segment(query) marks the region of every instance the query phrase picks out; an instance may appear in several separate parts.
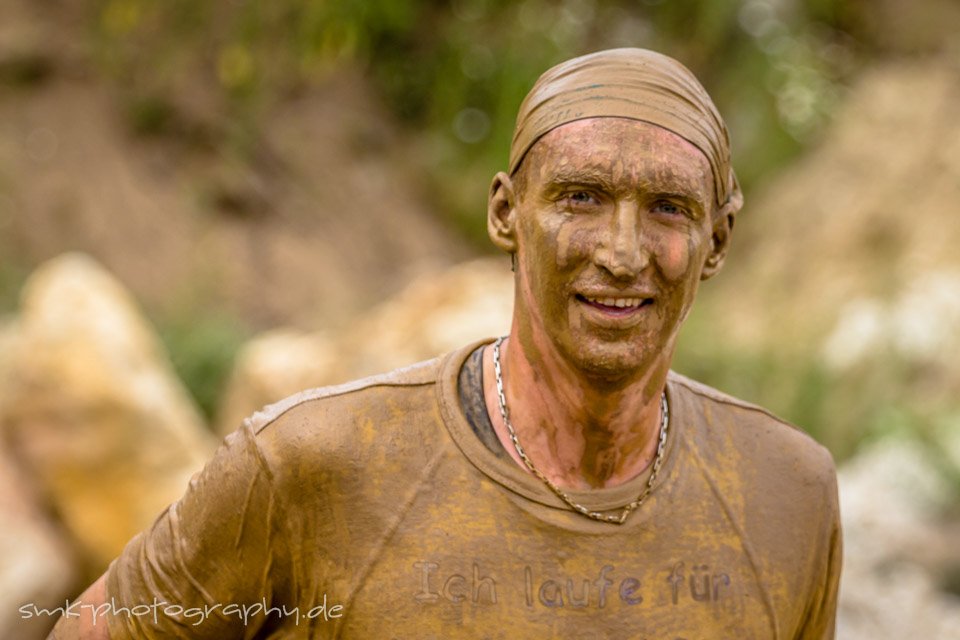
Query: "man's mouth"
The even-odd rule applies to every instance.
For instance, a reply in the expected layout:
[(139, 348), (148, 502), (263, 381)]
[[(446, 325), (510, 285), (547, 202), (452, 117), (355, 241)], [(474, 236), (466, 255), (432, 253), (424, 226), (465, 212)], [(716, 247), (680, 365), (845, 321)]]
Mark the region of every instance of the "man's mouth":
[(626, 316), (631, 314), (646, 306), (653, 304), (653, 299), (645, 297), (601, 297), (587, 296), (577, 293), (576, 298), (582, 303), (611, 315), (618, 316)]

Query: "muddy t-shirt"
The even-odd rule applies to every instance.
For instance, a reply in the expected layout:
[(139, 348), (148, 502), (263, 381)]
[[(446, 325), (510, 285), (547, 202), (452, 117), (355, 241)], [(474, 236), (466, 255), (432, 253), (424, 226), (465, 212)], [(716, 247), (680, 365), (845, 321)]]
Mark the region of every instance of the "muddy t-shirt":
[[(345, 639), (568, 638), (709, 639), (832, 638), (840, 563), (840, 537), (835, 474), (830, 455), (806, 435), (762, 410), (675, 374), (669, 376), (670, 429), (662, 467), (647, 501), (621, 525), (595, 522), (571, 511), (545, 486), (483, 440), (465, 416), (457, 386), (461, 366), (478, 345), (471, 345), (447, 357), (346, 385), (304, 392), (257, 414), (226, 440), (211, 462), (191, 482), (186, 495), (161, 514), (150, 529), (134, 538), (109, 570), (106, 595), (114, 608), (105, 615), (112, 638), (341, 638)], [(615, 488), (568, 492), (574, 500), (593, 510), (618, 510), (641, 494), (649, 476), (643, 475)]]

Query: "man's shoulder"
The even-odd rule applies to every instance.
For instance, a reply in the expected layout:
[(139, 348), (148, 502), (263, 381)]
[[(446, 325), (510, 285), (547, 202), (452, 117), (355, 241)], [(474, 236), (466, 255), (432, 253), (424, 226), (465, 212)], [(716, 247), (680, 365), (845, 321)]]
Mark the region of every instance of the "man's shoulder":
[(739, 411), (756, 414), (758, 419), (771, 421), (792, 430), (803, 431), (798, 427), (790, 423), (764, 407), (738, 398), (703, 383), (671, 370), (668, 378), (670, 382), (682, 388), (701, 402), (707, 403), (719, 407), (726, 407), (733, 411)]
[(436, 383), (442, 358), (438, 357), (386, 372), (339, 384), (308, 389), (291, 395), (256, 412), (245, 420), (245, 425), (258, 434), (279, 421), (311, 413), (320, 413), (328, 418), (335, 418), (340, 410), (349, 409), (350, 405), (362, 404), (368, 411), (379, 409), (378, 405), (387, 402), (389, 398), (403, 397), (405, 390), (429, 386)]
[(792, 468), (817, 475), (831, 476), (835, 474), (833, 459), (829, 451), (804, 430), (761, 406), (735, 397), (675, 372), (671, 372), (670, 381), (693, 416), (693, 438), (701, 444), (710, 444), (712, 449), (722, 450), (726, 456), (734, 449), (738, 456), (790, 464)]
[(376, 464), (384, 457), (405, 456), (418, 461), (440, 442), (441, 424), (437, 404), (436, 386), (441, 364), (439, 358), (341, 384), (304, 390), (265, 407), (245, 419), (239, 431), (247, 432), (263, 460), (280, 476), (285, 474), (281, 469), (314, 468), (318, 466), (330, 470), (342, 469), (346, 472), (361, 464)]

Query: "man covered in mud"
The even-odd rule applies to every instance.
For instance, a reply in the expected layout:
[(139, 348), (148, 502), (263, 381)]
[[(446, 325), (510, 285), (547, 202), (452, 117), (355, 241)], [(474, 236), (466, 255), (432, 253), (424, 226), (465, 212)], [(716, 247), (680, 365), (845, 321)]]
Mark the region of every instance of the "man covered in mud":
[(544, 73), (520, 107), (507, 171), (494, 176), (488, 206), (489, 237), (515, 262), (515, 307), (509, 336), (473, 344), (435, 360), (341, 386), (304, 392), (258, 413), (232, 434), (185, 494), (130, 544), (55, 631), (58, 638), (662, 638), (832, 638), (841, 552), (835, 473), (830, 455), (807, 435), (765, 411), (669, 371), (679, 330), (700, 284), (722, 268), (742, 197), (733, 172), (726, 126), (706, 93), (689, 71), (671, 58), (640, 49), (617, 49), (570, 60)]

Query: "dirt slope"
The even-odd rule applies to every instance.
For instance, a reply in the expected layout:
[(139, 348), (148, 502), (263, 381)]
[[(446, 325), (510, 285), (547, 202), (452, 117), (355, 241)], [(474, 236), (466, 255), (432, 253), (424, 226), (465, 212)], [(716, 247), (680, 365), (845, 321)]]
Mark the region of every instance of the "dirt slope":
[[(457, 237), (440, 227), (420, 186), (407, 144), (360, 73), (345, 67), (330, 76), (322, 87), (283, 100), (263, 113), (260, 139), (240, 153), (227, 136), (212, 145), (177, 135), (146, 137), (133, 134), (124, 104), (100, 78), (90, 54), (73, 47), (67, 9), (42, 10), (16, 0), (6, 0), (0, 38), (0, 90), (0, 255), (26, 269), (67, 250), (87, 251), (120, 277), (148, 307), (157, 310), (227, 308), (260, 327), (290, 322), (309, 327), (339, 322), (392, 292), (413, 277), (470, 255)], [(48, 47), (49, 39), (69, 43), (63, 48)]]

